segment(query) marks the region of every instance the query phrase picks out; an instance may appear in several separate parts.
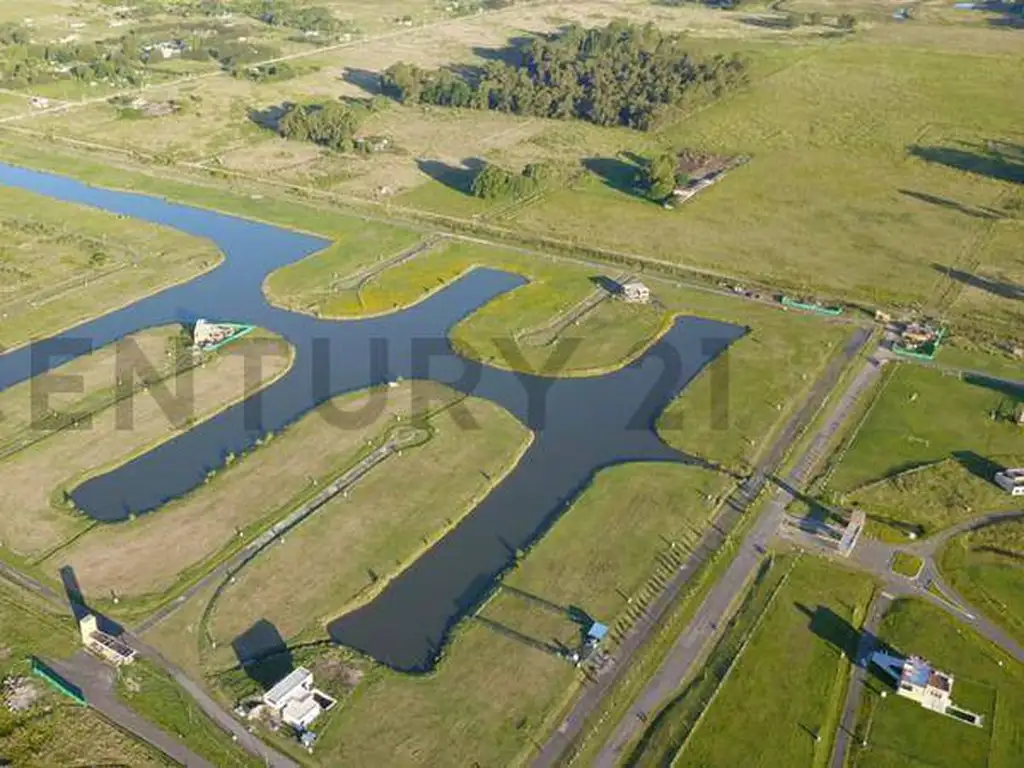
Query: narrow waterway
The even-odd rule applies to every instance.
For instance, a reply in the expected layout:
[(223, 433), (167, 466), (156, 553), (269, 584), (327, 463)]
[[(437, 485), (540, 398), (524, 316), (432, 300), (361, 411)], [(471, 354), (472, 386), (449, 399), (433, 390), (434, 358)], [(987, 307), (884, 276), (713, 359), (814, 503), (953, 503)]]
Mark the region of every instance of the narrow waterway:
[[(326, 240), (143, 195), (99, 189), (62, 177), (0, 165), (0, 183), (172, 227), (213, 240), (227, 255), (216, 270), (34, 345), (0, 355), (0, 390), (146, 327), (205, 317), (261, 326), (286, 338), (295, 348), (295, 364), (286, 375), (261, 392), (111, 472), (88, 480), (71, 493), (76, 505), (91, 518), (110, 523), (158, 510), (162, 505), (195, 489), (232, 454), (242, 454), (269, 432), (277, 432), (329, 398), (398, 378), (434, 380), (501, 405), (535, 432), (535, 441), (515, 469), (455, 528), (365, 606), (332, 622), (328, 630), (336, 641), (359, 650), (400, 671), (424, 671), (432, 667), (451, 627), (478, 604), (503, 570), (547, 529), (600, 468), (633, 461), (691, 461), (665, 444), (654, 431), (655, 419), (703, 367), (745, 332), (741, 327), (697, 318), (682, 318), (636, 362), (614, 373), (596, 377), (559, 379), (508, 372), (458, 355), (447, 339), (453, 326), (488, 301), (525, 283), (522, 277), (490, 269), (476, 269), (417, 305), (390, 315), (358, 321), (325, 321), (271, 307), (260, 290), (266, 274), (327, 246)], [(373, 414), (333, 413), (332, 420), (342, 430)]]

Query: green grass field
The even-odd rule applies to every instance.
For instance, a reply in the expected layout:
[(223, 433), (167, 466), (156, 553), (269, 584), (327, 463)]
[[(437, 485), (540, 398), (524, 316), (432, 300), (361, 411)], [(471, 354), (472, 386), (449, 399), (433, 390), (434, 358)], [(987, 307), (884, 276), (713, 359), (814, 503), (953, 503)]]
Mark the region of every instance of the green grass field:
[(217, 265), (223, 257), (212, 242), (160, 226), (121, 217), (95, 209), (57, 201), (11, 187), (0, 187), (0, 303), (3, 307), (0, 325), (0, 349), (18, 346), (42, 338), (126, 304), (172, 284), (185, 281)]
[(718, 690), (770, 606), (777, 592), (786, 581), (794, 560), (787, 556), (777, 556), (765, 561), (736, 611), (725, 627), (699, 672), (691, 679), (686, 681), (681, 691), (658, 712), (628, 754), (626, 764), (630, 766), (660, 766), (671, 762), (716, 695)]
[(141, 715), (156, 724), (196, 753), (210, 760), (214, 765), (226, 767), (258, 766), (263, 764), (234, 745), (219, 727), (206, 716), (195, 701), (162, 672), (145, 660), (138, 660), (118, 678), (118, 693), (122, 700)]
[(968, 602), (985, 612), (991, 619), (1003, 625), (1020, 642), (1024, 642), (1024, 521), (1011, 521), (984, 527), (958, 537), (947, 544), (939, 556), (940, 567), (943, 574)]
[(6, 705), (0, 706), (0, 756), (12, 766), (124, 765), (146, 767), (167, 765), (162, 756), (118, 730), (92, 711), (59, 694), (40, 678), (30, 676), (30, 657), (34, 655), (59, 658), (69, 655), (79, 649), (77, 630), (69, 618), (58, 616), (2, 583), (0, 587), (0, 626), (4, 627), (0, 641), (0, 678), (25, 678), (40, 697), (30, 709), (20, 712), (11, 711)]
[(990, 481), (996, 469), (1016, 462), (1024, 445), (1012, 415), (1022, 396), (1020, 391), (985, 380), (969, 381), (906, 363), (894, 372), (879, 396), (828, 483), (829, 488), (844, 495), (848, 502), (860, 504), (881, 523), (888, 519), (896, 523), (917, 526), (925, 533), (987, 510), (1006, 508), (1010, 498)]
[[(937, 608), (922, 602), (902, 600), (894, 604), (880, 627), (879, 636), (900, 654), (919, 654), (938, 668), (954, 676), (952, 699), (955, 704), (984, 716), (983, 728), (976, 728), (927, 710), (892, 693), (891, 685), (872, 676), (866, 688), (853, 743), (852, 765), (865, 768), (880, 766), (936, 766), (940, 768), (969, 768), (973, 766), (996, 768), (1016, 766), (1024, 749), (1024, 729), (1017, 714), (1024, 705), (1021, 683), (1024, 679), (1024, 668)], [(879, 697), (882, 690), (890, 692), (886, 698)], [(864, 739), (869, 745), (865, 748), (860, 745)]]
[(667, 539), (688, 546), (706, 523), (709, 509), (703, 495), (715, 489), (720, 479), (706, 471), (681, 466), (641, 465), (606, 470), (516, 567), (476, 617), (461, 624), (436, 671), (424, 677), (411, 677), (373, 668), (331, 720), (318, 745), (318, 757), (324, 764), (457, 765), (504, 765), (527, 758), (531, 743), (544, 738), (549, 715), (560, 707), (579, 677), (572, 665), (537, 646), (578, 640), (580, 628), (553, 606), (574, 606), (610, 625), (627, 610), (626, 598), (644, 586)]
[(827, 756), (844, 692), (849, 657), (855, 652), (859, 623), (874, 586), (868, 578), (810, 557), (799, 561), (725, 683), (676, 758), (678, 765), (740, 765), (752, 755), (760, 755), (761, 766), (809, 766)]
[(911, 579), (915, 578), (920, 572), (923, 565), (922, 559), (918, 556), (902, 552), (897, 552), (894, 556), (890, 564), (890, 568), (893, 572)]
[[(209, 619), (209, 636), (229, 653), (219, 666), (231, 663), (230, 641), (261, 619), (272, 622), (286, 641), (308, 628), (321, 630), (323, 624), (381, 586), (463, 518), (517, 460), (532, 438), (528, 430), (501, 408), (489, 402), (470, 399), (459, 404), (479, 428), (464, 430), (445, 411), (429, 419), (433, 435), (427, 443), (392, 457), (361, 480), (345, 497), (336, 497), (278, 545), (247, 567), (220, 597)], [(281, 452), (301, 451), (302, 441), (295, 434), (281, 436)]]

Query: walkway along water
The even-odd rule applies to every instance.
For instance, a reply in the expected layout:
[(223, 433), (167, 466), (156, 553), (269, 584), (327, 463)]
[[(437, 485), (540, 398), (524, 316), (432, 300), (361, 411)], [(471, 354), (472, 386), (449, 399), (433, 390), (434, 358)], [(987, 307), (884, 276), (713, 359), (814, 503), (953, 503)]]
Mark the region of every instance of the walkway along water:
[[(201, 485), (209, 473), (223, 467), (229, 454), (241, 455), (267, 433), (279, 431), (331, 397), (397, 379), (434, 380), (502, 406), (536, 433), (535, 441), (514, 470), (463, 521), (368, 604), (330, 624), (331, 637), (401, 671), (425, 671), (434, 665), (451, 627), (478, 604), (504, 570), (552, 524), (599, 469), (634, 461), (696, 461), (666, 445), (654, 430), (655, 419), (705, 365), (746, 332), (741, 327), (695, 318), (681, 318), (638, 359), (621, 370), (592, 378), (567, 378), (511, 372), (460, 356), (449, 341), (450, 328), (484, 303), (525, 283), (521, 277), (490, 269), (476, 269), (413, 307), (386, 316), (346, 322), (325, 321), (275, 308), (266, 302), (260, 286), (268, 273), (327, 246), (325, 240), (234, 217), (135, 194), (97, 189), (66, 178), (0, 165), (0, 182), (172, 227), (213, 240), (226, 254), (225, 262), (213, 271), (42, 342), (0, 356), (0, 390), (145, 327), (206, 317), (261, 326), (281, 335), (295, 347), (295, 365), (285, 376), (259, 393), (109, 473), (88, 480), (70, 494), (78, 508), (97, 521), (115, 522), (152, 511)], [(333, 413), (339, 430), (373, 415)]]

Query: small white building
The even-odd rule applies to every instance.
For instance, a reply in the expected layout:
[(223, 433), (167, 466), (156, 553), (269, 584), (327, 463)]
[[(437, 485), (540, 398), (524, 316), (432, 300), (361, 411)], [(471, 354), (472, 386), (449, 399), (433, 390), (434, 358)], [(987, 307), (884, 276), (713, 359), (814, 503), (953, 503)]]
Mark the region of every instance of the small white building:
[(120, 639), (100, 630), (97, 617), (92, 614), (87, 614), (81, 618), (79, 625), (82, 641), (85, 647), (102, 658), (117, 666), (131, 663), (134, 659), (136, 651)]
[(1011, 468), (996, 473), (994, 477), (995, 483), (1013, 496), (1024, 496), (1024, 468)]
[(895, 681), (898, 695), (916, 702), (921, 706), (929, 710), (952, 717), (966, 723), (980, 727), (982, 723), (982, 716), (962, 709), (953, 704), (951, 698), (954, 681), (953, 675), (937, 670), (920, 656), (912, 656), (905, 658), (877, 651), (871, 655), (871, 661)]
[(312, 672), (304, 667), (298, 667), (275, 685), (264, 695), (263, 702), (278, 718), (301, 734), (308, 729), (323, 711), (331, 710), (337, 701), (314, 687)]
[(622, 296), (627, 302), (634, 303), (648, 303), (651, 297), (650, 290), (646, 285), (639, 281), (631, 281), (622, 285)]

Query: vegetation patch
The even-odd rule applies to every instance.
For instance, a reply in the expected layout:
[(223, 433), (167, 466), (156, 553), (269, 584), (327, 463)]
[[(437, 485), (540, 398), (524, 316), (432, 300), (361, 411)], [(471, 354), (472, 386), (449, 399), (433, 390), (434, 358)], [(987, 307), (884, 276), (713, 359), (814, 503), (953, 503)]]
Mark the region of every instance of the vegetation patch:
[(890, 569), (895, 573), (913, 579), (918, 576), (923, 566), (923, 561), (919, 556), (903, 552), (896, 552), (893, 557), (890, 563)]
[(1024, 667), (942, 610), (924, 601), (896, 600), (877, 633), (882, 641), (900, 655), (919, 655), (954, 678), (952, 701), (983, 716), (983, 725), (979, 728), (963, 724), (894, 694), (890, 681), (874, 674), (869, 676), (851, 745), (853, 766), (931, 765), (940, 768), (1009, 768), (1018, 764), (1024, 740), (1015, 715), (1024, 705)]
[[(1000, 457), (1012, 455), (1020, 449), (1020, 431), (1014, 420), (1017, 406), (1024, 400), (1024, 392), (1012, 386), (984, 378), (968, 377), (964, 379), (920, 366), (905, 364), (898, 368), (877, 400), (829, 482), (829, 487), (852, 498), (860, 496), (856, 489), (870, 482), (896, 476), (912, 468), (952, 459), (980, 481), (990, 481), (1000, 466), (997, 462)], [(888, 486), (868, 490), (867, 498), (900, 496), (900, 491), (920, 486), (915, 480), (895, 480)], [(983, 484), (968, 486), (986, 489), (980, 498), (967, 500), (967, 505), (976, 509), (994, 498)], [(941, 506), (949, 512), (959, 504), (948, 498)], [(941, 497), (944, 481), (933, 493)], [(938, 478), (943, 474), (941, 470), (933, 474)]]
[(676, 757), (682, 764), (731, 765), (742, 764), (745, 755), (771, 756), (772, 766), (810, 765), (827, 757), (845, 689), (845, 681), (851, 658), (855, 658), (861, 618), (874, 588), (870, 579), (818, 559), (804, 558), (796, 565), (729, 677)]
[(517, 63), (490, 62), (470, 79), (449, 69), (429, 71), (401, 62), (390, 67), (382, 77), (382, 90), (403, 102), (490, 109), (540, 117), (581, 119), (605, 126), (621, 125), (646, 130), (664, 120), (672, 111), (694, 100), (696, 94), (714, 98), (744, 82), (745, 65), (739, 57), (700, 59), (684, 49), (678, 36), (662, 33), (652, 24), (639, 26), (617, 21), (603, 28), (586, 29), (575, 24), (563, 32), (546, 37), (535, 37), (518, 47), (511, 56)]
[(942, 573), (953, 587), (972, 605), (983, 611), (994, 621), (1001, 624), (1020, 642), (1024, 643), (1024, 520), (1014, 520), (985, 526), (966, 533), (949, 542), (940, 554), (939, 562)]

